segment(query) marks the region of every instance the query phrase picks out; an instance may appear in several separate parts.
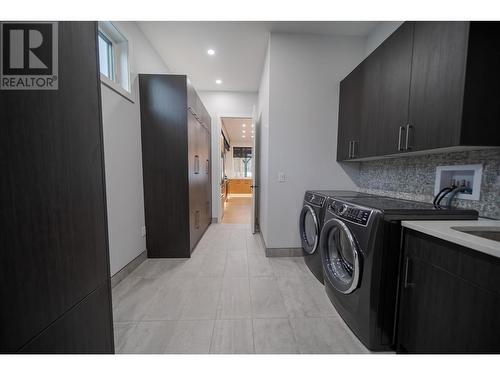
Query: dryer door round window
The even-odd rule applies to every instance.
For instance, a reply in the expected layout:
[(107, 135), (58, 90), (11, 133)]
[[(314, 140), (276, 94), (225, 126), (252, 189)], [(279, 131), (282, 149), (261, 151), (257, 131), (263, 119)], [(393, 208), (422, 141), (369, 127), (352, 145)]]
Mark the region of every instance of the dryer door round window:
[(317, 216), (313, 208), (308, 205), (304, 205), (300, 215), (299, 226), (301, 238), (302, 246), (305, 252), (309, 254), (313, 254), (316, 250), (318, 245), (319, 237), (319, 225)]
[(331, 284), (340, 292), (346, 294), (352, 293), (358, 287), (361, 271), (361, 261), (357, 243), (351, 232), (345, 223), (338, 219), (330, 219), (324, 226), (322, 236), (323, 260), (326, 274)]

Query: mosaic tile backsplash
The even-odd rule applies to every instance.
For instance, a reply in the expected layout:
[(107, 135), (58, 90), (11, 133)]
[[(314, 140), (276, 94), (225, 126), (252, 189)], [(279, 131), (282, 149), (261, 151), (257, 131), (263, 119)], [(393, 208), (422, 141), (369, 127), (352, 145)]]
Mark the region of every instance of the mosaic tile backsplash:
[(488, 150), (480, 150), (418, 156), (413, 156), (362, 162), (360, 164), (360, 174), (358, 183), (360, 191), (380, 195), (432, 203), (434, 196), (434, 187), (436, 171), (436, 167), (446, 165), (483, 164), (483, 170), (480, 197), (479, 201), (464, 200), (455, 198), (454, 206), (478, 210), (480, 216), (500, 220), (500, 150), (496, 149)]

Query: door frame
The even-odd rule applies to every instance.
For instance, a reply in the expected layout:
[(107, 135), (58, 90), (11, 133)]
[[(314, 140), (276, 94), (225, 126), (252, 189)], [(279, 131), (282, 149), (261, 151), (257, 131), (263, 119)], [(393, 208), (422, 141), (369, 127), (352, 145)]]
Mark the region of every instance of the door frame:
[[(212, 187), (212, 210), (213, 222), (222, 223), (223, 211), (220, 202), (221, 198), (220, 197), (220, 154), (221, 144), (220, 137), (222, 125), (222, 118), (230, 117), (239, 118), (248, 118), (253, 120), (252, 113), (223, 112), (221, 113), (215, 113), (212, 119), (212, 124), (216, 124), (215, 132), (212, 126), (211, 141), (212, 146), (211, 149), (211, 155), (212, 161), (211, 165)], [(213, 216), (215, 212), (216, 216)]]

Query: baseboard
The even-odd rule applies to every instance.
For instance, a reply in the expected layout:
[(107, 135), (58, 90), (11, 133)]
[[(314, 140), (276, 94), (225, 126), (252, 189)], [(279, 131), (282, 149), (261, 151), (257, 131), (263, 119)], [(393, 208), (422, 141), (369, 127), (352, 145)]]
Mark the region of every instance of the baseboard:
[(112, 289), (114, 287), (130, 274), (143, 262), (147, 259), (147, 251), (144, 251), (141, 253), (114, 275), (111, 278), (111, 285)]
[(302, 248), (269, 248), (267, 247), (261, 231), (259, 231), (259, 236), (265, 250), (265, 253), (266, 257), (299, 257), (303, 256)]

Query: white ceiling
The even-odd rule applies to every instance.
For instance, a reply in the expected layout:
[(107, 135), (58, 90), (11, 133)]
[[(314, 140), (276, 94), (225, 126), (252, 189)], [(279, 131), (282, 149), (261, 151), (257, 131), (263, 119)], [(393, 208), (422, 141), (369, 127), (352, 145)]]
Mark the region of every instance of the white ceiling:
[[(269, 32), (282, 32), (332, 35), (367, 36), (378, 22), (370, 21), (359, 21), (275, 22), (235, 22), (211, 21), (189, 22), (167, 21), (143, 21), (137, 23), (146, 36), (158, 52), (172, 73), (187, 74), (197, 90), (234, 91), (244, 91), (257, 92), (259, 84), (267, 45)], [(217, 52), (211, 57), (205, 52), (211, 48)], [(215, 83), (216, 78), (223, 81), (220, 86)]]
[[(243, 118), (225, 117), (220, 120), (222, 120), (222, 124), (226, 130), (229, 140), (231, 144), (240, 143), (247, 143), (250, 147), (253, 143), (252, 134), (253, 129), (251, 125), (252, 125), (252, 119), (248, 118)], [(245, 130), (245, 132), (242, 131)]]

